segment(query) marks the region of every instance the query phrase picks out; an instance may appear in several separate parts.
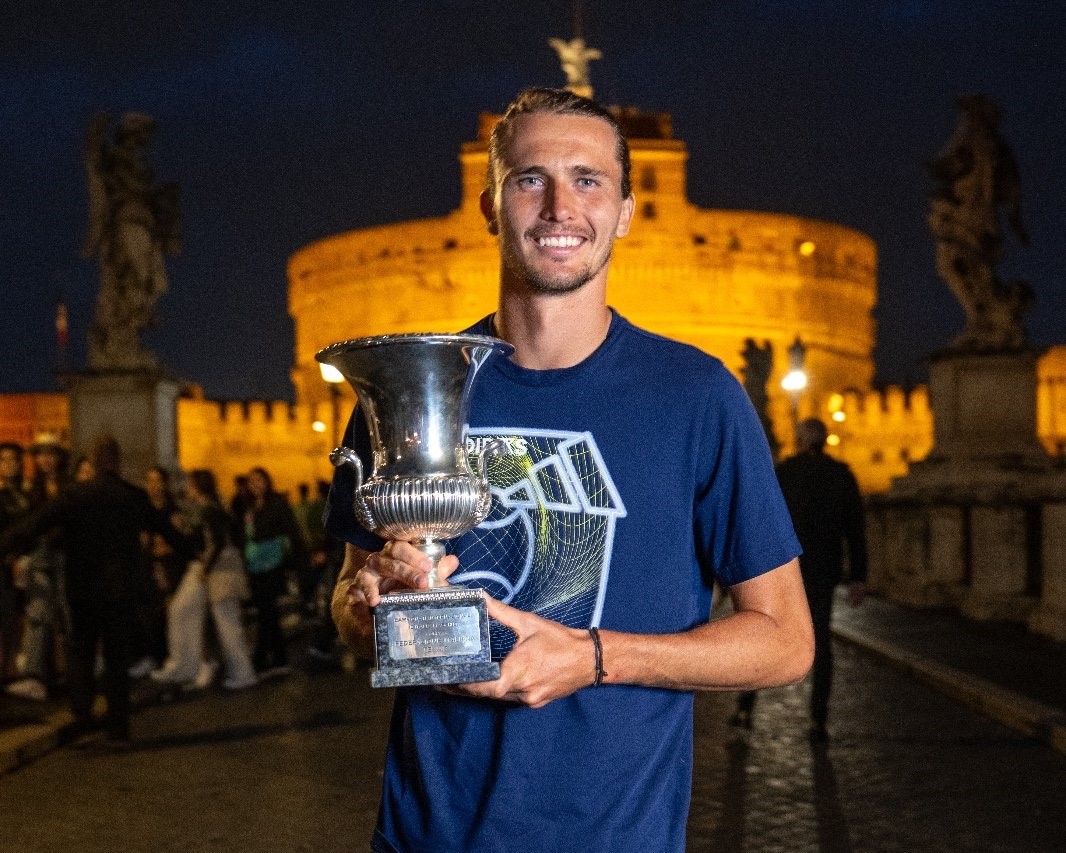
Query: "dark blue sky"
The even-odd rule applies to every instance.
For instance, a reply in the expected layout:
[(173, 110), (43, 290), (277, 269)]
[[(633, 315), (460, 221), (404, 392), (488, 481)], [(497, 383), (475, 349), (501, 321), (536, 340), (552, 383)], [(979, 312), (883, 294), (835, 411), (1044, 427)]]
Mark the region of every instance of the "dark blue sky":
[[(160, 123), (151, 159), (159, 179), (181, 183), (185, 251), (167, 263), (173, 289), (158, 304), (162, 324), (147, 340), (170, 368), (218, 398), (291, 398), (292, 327), (286, 312), (285, 262), (294, 249), (323, 236), (372, 224), (447, 213), (459, 204), (459, 144), (474, 137), (479, 110), (500, 110), (523, 85), (564, 83), (548, 38), (572, 36), (572, 0), (422, 2), (413, 0), (313, 4), (296, 2), (68, 2), (16, 0), (0, 32), (0, 392), (53, 389), (55, 301), (63, 293), (71, 313), (71, 362), (81, 368), (96, 286), (95, 266), (78, 258), (88, 216), (80, 150), (86, 123), (96, 110), (148, 112)], [(1002, 272), (1031, 280), (1038, 298), (1028, 323), (1036, 344), (1066, 342), (1066, 58), (1066, 4), (1048, 2), (785, 0), (754, 2), (584, 1), (584, 37), (606, 57), (592, 64), (592, 81), (600, 101), (672, 112), (676, 134), (689, 146), (689, 197), (700, 206), (787, 212), (839, 222), (872, 235), (880, 249), (877, 368), (880, 381), (924, 380), (923, 355), (946, 344), (962, 328), (961, 310), (933, 270), (933, 245), (924, 222), (928, 184), (922, 164), (937, 152), (955, 125), (954, 99), (964, 92), (985, 92), (1003, 108), (1002, 129), (1020, 164), (1030, 248), (1010, 244)]]

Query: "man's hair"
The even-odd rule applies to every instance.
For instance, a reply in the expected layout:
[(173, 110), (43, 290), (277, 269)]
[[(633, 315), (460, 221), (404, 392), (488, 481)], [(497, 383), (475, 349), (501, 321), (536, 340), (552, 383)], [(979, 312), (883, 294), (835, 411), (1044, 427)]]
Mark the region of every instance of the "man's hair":
[(115, 474), (119, 473), (121, 461), (121, 453), (119, 445), (115, 438), (109, 435), (103, 435), (95, 438), (90, 459), (97, 473), (109, 472)]
[(610, 125), (615, 135), (617, 156), (621, 169), (621, 198), (627, 198), (631, 193), (631, 161), (629, 147), (619, 123), (609, 111), (590, 99), (579, 96), (568, 90), (535, 87), (523, 90), (508, 107), (503, 116), (492, 130), (488, 145), (488, 163), (487, 190), (490, 195), (494, 195), (496, 190), (496, 167), (504, 153), (512, 132), (515, 119), (523, 115), (542, 113), (554, 115), (573, 115), (601, 119)]
[(828, 437), (828, 431), (823, 422), (816, 418), (807, 418), (797, 423), (795, 434), (797, 451), (802, 453), (822, 450)]

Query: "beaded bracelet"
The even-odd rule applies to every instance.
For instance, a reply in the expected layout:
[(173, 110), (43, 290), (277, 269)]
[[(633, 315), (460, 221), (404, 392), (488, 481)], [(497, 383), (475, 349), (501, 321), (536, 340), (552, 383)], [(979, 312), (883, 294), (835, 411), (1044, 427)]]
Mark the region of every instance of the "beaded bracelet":
[(590, 627), (588, 630), (594, 646), (595, 658), (595, 678), (592, 686), (600, 686), (608, 675), (603, 666), (603, 651), (598, 627)]

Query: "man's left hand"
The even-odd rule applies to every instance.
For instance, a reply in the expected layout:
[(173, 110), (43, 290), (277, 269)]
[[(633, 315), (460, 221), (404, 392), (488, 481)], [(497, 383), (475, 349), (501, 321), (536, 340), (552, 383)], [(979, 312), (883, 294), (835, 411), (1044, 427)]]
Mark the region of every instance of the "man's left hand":
[(494, 681), (458, 685), (442, 688), (447, 692), (516, 702), (538, 708), (593, 683), (595, 676), (595, 652), (590, 635), (586, 630), (575, 629), (518, 609), (486, 596), (487, 610), (489, 615), (516, 633), (515, 645), (501, 664), (501, 677)]

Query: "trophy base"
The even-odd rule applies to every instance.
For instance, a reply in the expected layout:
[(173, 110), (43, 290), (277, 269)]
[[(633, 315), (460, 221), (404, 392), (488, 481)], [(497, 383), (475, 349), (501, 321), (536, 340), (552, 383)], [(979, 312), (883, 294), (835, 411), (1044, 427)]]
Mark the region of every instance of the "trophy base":
[(465, 683), (492, 680), (499, 677), (499, 663), (491, 661), (488, 616), (482, 590), (459, 587), (443, 587), (424, 591), (393, 593), (384, 596), (374, 611), (374, 622), (377, 668), (371, 672), (371, 687), (390, 687)]

